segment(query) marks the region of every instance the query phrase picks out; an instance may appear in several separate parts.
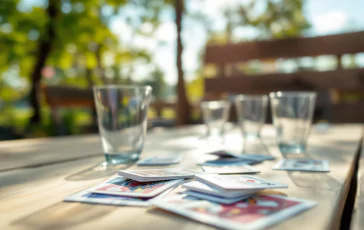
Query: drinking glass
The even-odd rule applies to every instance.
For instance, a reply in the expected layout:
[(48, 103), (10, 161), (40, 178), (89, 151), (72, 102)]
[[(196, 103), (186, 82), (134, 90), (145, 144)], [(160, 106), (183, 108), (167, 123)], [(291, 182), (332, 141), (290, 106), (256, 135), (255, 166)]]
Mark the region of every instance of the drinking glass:
[(265, 122), (266, 117), (266, 113), (268, 101), (268, 97), (265, 95), (239, 95), (234, 99), (235, 103), (237, 114), (239, 125), (241, 129), (243, 134), (244, 140), (254, 140), (260, 138), (260, 132)]
[(282, 153), (301, 153), (306, 151), (306, 146), (311, 127), (313, 114), (315, 106), (316, 96), (316, 92), (272, 92), (270, 95), (273, 123), (276, 129), (277, 141), (279, 148)]
[(223, 135), (224, 131), (224, 127), (229, 117), (230, 106), (230, 102), (221, 100), (219, 101), (206, 101), (201, 103), (202, 114), (203, 116), (203, 120), (206, 126), (207, 130), (207, 136), (220, 137)]
[(107, 163), (116, 164), (130, 163), (138, 160), (143, 147), (147, 126), (147, 116), (150, 100), (152, 88), (149, 86), (132, 86), (110, 85), (104, 86), (94, 86), (94, 96), (97, 113), (99, 130), (103, 149)]

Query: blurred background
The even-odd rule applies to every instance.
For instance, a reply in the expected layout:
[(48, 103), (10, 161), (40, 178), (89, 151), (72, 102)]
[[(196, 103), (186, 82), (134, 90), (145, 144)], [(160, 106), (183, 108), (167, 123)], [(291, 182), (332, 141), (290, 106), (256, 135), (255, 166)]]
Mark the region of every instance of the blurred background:
[[(358, 0), (0, 0), (0, 140), (90, 133), (97, 132), (91, 87), (95, 85), (108, 84), (150, 84), (153, 88), (154, 98), (150, 115), (150, 126), (173, 126), (200, 122), (201, 118), (198, 108), (199, 102), (205, 98), (204, 77), (216, 74), (217, 69), (204, 64), (205, 47), (225, 44), (295, 37), (311, 37), (364, 31), (364, 1)], [(313, 69), (319, 71), (328, 71), (336, 68), (337, 62), (336, 56), (328, 55), (318, 55), (314, 57), (256, 60), (248, 61), (238, 67), (246, 75), (273, 72), (289, 73), (301, 70)], [(364, 68), (364, 53), (342, 55), (339, 62), (344, 68)], [(363, 101), (363, 92), (357, 91), (339, 94), (342, 100), (355, 101)]]

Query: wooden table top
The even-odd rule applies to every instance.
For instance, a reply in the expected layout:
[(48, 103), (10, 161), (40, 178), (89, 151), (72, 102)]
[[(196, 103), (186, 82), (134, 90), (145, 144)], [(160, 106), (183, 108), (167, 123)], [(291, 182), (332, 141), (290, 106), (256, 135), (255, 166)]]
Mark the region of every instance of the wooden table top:
[(364, 223), (364, 141), (363, 139), (362, 145), (362, 149), (361, 154), (359, 158), (358, 168), (357, 179), (357, 189), (355, 202), (354, 206), (353, 217), (351, 225), (351, 229), (355, 230), (359, 230), (363, 229)]
[[(73, 193), (90, 187), (102, 182), (115, 173), (117, 169), (127, 166), (104, 167), (99, 164), (104, 160), (101, 151), (100, 141), (97, 135), (61, 138), (52, 138), (32, 140), (10, 141), (0, 143), (0, 229), (67, 229), (71, 228), (84, 229), (180, 229), (212, 229), (214, 228), (156, 208), (122, 207), (61, 202), (65, 197)], [(273, 129), (268, 126), (263, 129), (263, 140), (270, 153), (278, 158), (276, 161), (268, 161), (255, 166), (262, 171), (261, 176), (265, 178), (288, 184), (289, 189), (278, 189), (271, 192), (316, 201), (317, 206), (295, 217), (289, 219), (273, 227), (273, 229), (305, 229), (338, 229), (344, 205), (350, 185), (350, 180), (354, 173), (355, 160), (362, 136), (362, 125), (341, 125), (331, 127), (325, 132), (313, 131), (310, 137), (307, 156), (317, 159), (329, 159), (331, 172), (327, 173), (314, 173), (275, 171), (270, 168), (282, 157), (275, 143)], [(142, 157), (164, 153), (183, 153), (182, 167), (200, 169), (195, 163), (209, 157), (205, 153), (208, 145), (201, 137), (204, 131), (204, 126), (192, 126), (175, 129), (157, 130), (148, 133)], [(226, 138), (226, 144), (230, 150), (241, 150), (242, 141), (240, 133), (236, 128), (228, 132)]]

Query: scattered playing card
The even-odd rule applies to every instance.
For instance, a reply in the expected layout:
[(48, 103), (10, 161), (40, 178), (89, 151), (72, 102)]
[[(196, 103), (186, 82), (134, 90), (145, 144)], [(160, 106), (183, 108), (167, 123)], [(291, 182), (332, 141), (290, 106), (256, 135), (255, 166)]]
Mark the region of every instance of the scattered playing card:
[(219, 158), (215, 160), (213, 160), (205, 161), (198, 164), (198, 165), (205, 166), (224, 166), (241, 165), (251, 165), (256, 164), (261, 162), (263, 161), (252, 160), (236, 158)]
[(116, 177), (106, 182), (94, 187), (89, 189), (88, 191), (93, 193), (115, 195), (133, 197), (153, 197), (172, 187), (175, 187), (183, 181), (182, 179), (176, 180), (165, 181), (149, 182), (140, 182), (129, 179), (122, 177)]
[(160, 194), (155, 197), (150, 198), (134, 197), (129, 197), (116, 195), (112, 195), (92, 193), (87, 189), (83, 191), (79, 192), (76, 193), (66, 197), (63, 201), (70, 202), (92, 203), (97, 204), (113, 205), (122, 206), (150, 206), (150, 205), (149, 201), (157, 198), (159, 199), (163, 197), (173, 190), (173, 188), (171, 188), (167, 190)]
[(228, 198), (237, 198), (245, 195), (249, 195), (263, 190), (265, 189), (256, 189), (242, 190), (222, 191), (213, 187), (198, 181), (192, 181), (194, 182), (183, 183), (182, 187), (189, 190), (207, 194), (210, 195)]
[(257, 173), (261, 172), (257, 169), (251, 166), (247, 165), (232, 165), (230, 166), (224, 166), (220, 167), (212, 166), (202, 166), (202, 167), (205, 172), (219, 174), (235, 174), (240, 173), (238, 174), (245, 173)]
[(182, 169), (180, 168), (167, 168), (163, 169), (158, 169), (136, 170), (119, 170), (117, 175), (122, 176), (136, 181), (143, 182), (158, 181), (169, 180), (178, 179), (189, 178), (193, 178), (197, 172)]
[(275, 157), (268, 155), (253, 154), (249, 154), (243, 153), (245, 154), (237, 154), (236, 157), (243, 159), (247, 159), (261, 161), (270, 160), (274, 160), (275, 158)]
[(254, 195), (253, 193), (234, 198), (229, 198), (218, 196), (211, 195), (193, 191), (189, 190), (187, 190), (183, 192), (183, 193), (193, 197), (195, 197), (206, 200), (218, 203), (225, 204), (231, 204), (241, 200), (243, 200)]
[(273, 169), (279, 170), (296, 171), (300, 171), (319, 172), (329, 172), (330, 170), (329, 166), (329, 162), (326, 160), (302, 159), (283, 159), (274, 166)]
[(181, 155), (177, 156), (173, 156), (159, 157), (156, 156), (148, 157), (137, 162), (137, 165), (142, 166), (162, 165), (164, 165), (178, 164), (179, 163), (182, 157)]
[(254, 196), (245, 200), (230, 204), (220, 204), (182, 194), (183, 195), (176, 195), (161, 199), (151, 201), (153, 205), (171, 212), (176, 213), (203, 223), (209, 224), (220, 228), (229, 229), (264, 229), (300, 213), (315, 206), (315, 202), (294, 198), (288, 198), (284, 196), (262, 195), (258, 196)]
[(274, 157), (269, 155), (251, 154), (241, 153), (243, 154), (234, 153), (223, 150), (219, 150), (219, 151), (210, 152), (209, 154), (216, 155), (220, 157), (231, 157), (243, 159), (261, 161), (269, 160), (273, 160), (276, 158)]
[(148, 200), (152, 198), (145, 198), (129, 197), (113, 195), (101, 194), (92, 193), (86, 190), (71, 195), (65, 198), (64, 201), (76, 202), (87, 203), (103, 204), (112, 205), (118, 205), (125, 206), (123, 205), (138, 206), (149, 206)]
[(288, 186), (286, 185), (270, 181), (255, 176), (241, 175), (219, 175), (213, 174), (209, 175), (205, 174), (203, 175), (196, 175), (196, 179), (211, 186), (221, 190), (232, 190), (247, 189), (245, 190), (252, 189), (275, 188), (288, 188)]

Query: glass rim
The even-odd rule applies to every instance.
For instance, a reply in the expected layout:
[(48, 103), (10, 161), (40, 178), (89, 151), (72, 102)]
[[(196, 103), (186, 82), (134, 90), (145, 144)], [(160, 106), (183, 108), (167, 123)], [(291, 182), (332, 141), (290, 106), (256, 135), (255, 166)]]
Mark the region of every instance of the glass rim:
[(246, 99), (262, 99), (267, 100), (268, 96), (264, 94), (259, 95), (249, 94), (238, 94), (240, 95), (236, 95), (236, 98), (235, 96), (234, 101), (238, 101)]
[(110, 89), (126, 89), (133, 90), (137, 89), (144, 90), (152, 90), (152, 87), (148, 85), (126, 85), (110, 84), (106, 84), (108, 85), (103, 85), (93, 86), (94, 91), (95, 90)]
[(272, 97), (281, 97), (283, 96), (288, 97), (314, 97), (318, 94), (314, 91), (276, 91), (278, 92), (273, 92), (269, 93), (269, 96)]

